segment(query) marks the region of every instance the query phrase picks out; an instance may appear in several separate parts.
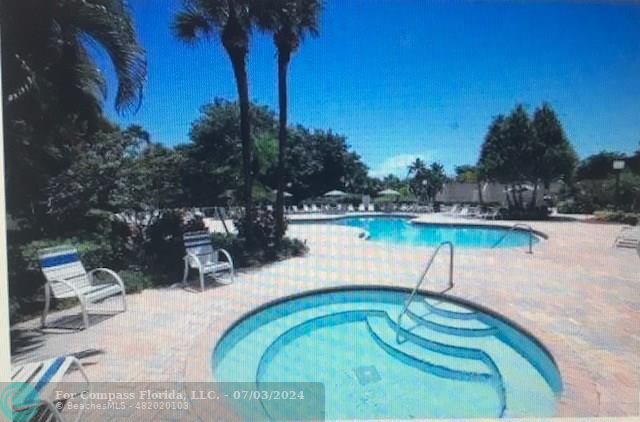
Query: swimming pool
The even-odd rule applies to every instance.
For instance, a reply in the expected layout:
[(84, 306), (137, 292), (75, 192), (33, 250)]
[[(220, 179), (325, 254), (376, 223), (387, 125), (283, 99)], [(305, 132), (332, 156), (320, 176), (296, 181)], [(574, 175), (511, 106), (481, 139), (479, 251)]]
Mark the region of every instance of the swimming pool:
[[(212, 354), (212, 366), (215, 380), (221, 382), (251, 382), (257, 384), (275, 382), (321, 382), (325, 386), (326, 419), (501, 417), (538, 417), (554, 415), (556, 399), (562, 388), (561, 378), (553, 359), (538, 342), (497, 315), (489, 314), (469, 305), (446, 300), (439, 296), (417, 296), (402, 322), (400, 342), (396, 339), (396, 319), (408, 294), (405, 289), (358, 287), (306, 294), (266, 306), (235, 324), (217, 344)], [(233, 402), (242, 419), (267, 419), (277, 410), (272, 403)]]
[[(529, 232), (521, 230), (514, 230), (506, 236), (508, 229), (501, 227), (494, 227), (487, 225), (441, 224), (411, 223), (409, 218), (380, 216), (378, 217), (348, 217), (330, 221), (329, 224), (337, 224), (360, 228), (368, 232), (370, 240), (412, 245), (429, 246), (437, 245), (444, 241), (451, 241), (456, 247), (471, 248), (515, 247), (529, 245)], [(535, 235), (533, 239), (534, 244), (539, 241)]]

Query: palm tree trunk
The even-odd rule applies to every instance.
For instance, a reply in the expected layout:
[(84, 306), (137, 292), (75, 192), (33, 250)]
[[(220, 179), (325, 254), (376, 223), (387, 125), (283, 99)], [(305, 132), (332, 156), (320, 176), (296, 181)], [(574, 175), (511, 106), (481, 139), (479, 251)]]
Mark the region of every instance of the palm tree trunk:
[(278, 85), (279, 107), (279, 137), (278, 160), (277, 178), (276, 215), (276, 232), (279, 238), (284, 235), (284, 194), (286, 171), (287, 126), (287, 121), (288, 117), (287, 112), (287, 74), (290, 57), (290, 52), (278, 50)]
[(246, 236), (249, 243), (253, 238), (253, 201), (252, 196), (253, 176), (252, 172), (253, 144), (250, 129), (250, 115), (249, 110), (250, 104), (248, 88), (248, 80), (246, 68), (246, 50), (241, 49), (228, 52), (231, 60), (236, 82), (239, 99), (240, 115), (240, 133), (242, 145), (242, 157), (244, 182), (243, 191), (243, 200), (245, 209), (246, 229)]

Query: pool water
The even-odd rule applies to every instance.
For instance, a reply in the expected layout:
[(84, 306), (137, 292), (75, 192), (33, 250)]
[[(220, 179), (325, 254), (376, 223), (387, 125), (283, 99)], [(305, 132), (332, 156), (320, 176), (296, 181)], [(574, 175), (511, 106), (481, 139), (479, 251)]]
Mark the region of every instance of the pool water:
[[(270, 382), (321, 382), (325, 386), (326, 419), (518, 417), (554, 416), (556, 399), (562, 387), (560, 376), (551, 356), (530, 337), (501, 319), (465, 305), (451, 302), (435, 296), (417, 296), (401, 323), (400, 338), (396, 338), (396, 321), (408, 292), (392, 289), (358, 288), (301, 296), (267, 307), (236, 324), (216, 345), (212, 358), (214, 377), (219, 382), (255, 382), (257, 386)], [(278, 412), (271, 403), (234, 403), (235, 409), (244, 419), (268, 419)]]
[[(331, 224), (337, 224), (360, 228), (367, 231), (371, 240), (412, 245), (431, 246), (437, 245), (444, 241), (450, 241), (457, 247), (479, 248), (527, 246), (529, 241), (529, 232), (515, 229), (506, 236), (508, 229), (501, 227), (492, 227), (487, 225), (437, 224), (411, 223), (408, 218), (394, 217), (348, 217), (332, 221)], [(533, 243), (538, 243), (538, 238), (534, 236)]]

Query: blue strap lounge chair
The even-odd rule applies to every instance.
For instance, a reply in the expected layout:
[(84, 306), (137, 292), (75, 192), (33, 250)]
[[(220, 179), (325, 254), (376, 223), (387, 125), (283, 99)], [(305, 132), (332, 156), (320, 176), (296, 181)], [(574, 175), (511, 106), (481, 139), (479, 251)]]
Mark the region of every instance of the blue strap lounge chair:
[[(69, 246), (59, 246), (40, 250), (38, 254), (41, 268), (46, 280), (45, 287), (45, 306), (41, 320), (42, 327), (46, 327), (46, 320), (50, 307), (51, 296), (60, 299), (77, 298), (80, 303), (84, 327), (89, 329), (88, 306), (113, 295), (120, 294), (122, 298), (122, 312), (126, 311), (126, 293), (124, 283), (115, 271), (105, 268), (97, 268), (87, 272), (82, 264), (77, 250)], [(101, 274), (107, 276), (106, 280), (97, 280), (95, 274)]]
[[(221, 273), (228, 273), (228, 277), (224, 279), (218, 279), (217, 281), (223, 284), (231, 284), (234, 280), (234, 267), (232, 258), (228, 251), (221, 249), (214, 249), (209, 231), (196, 231), (184, 233), (183, 237), (186, 254), (184, 258), (184, 269), (183, 284), (187, 283), (190, 268), (198, 271), (201, 290), (204, 291), (204, 279), (205, 275), (210, 275), (214, 277)], [(221, 253), (226, 259), (226, 261), (220, 261), (219, 257)]]
[[(41, 420), (54, 420), (60, 422), (67, 420), (61, 414), (62, 408), (56, 406), (50, 398), (56, 385), (70, 369), (74, 368), (78, 370), (84, 379), (86, 384), (85, 392), (91, 393), (91, 384), (82, 365), (75, 356), (60, 356), (45, 361), (30, 363), (12, 368), (12, 385), (16, 386), (9, 391), (12, 412), (14, 421), (32, 421), (36, 415), (46, 414), (46, 418)], [(83, 413), (81, 408), (75, 419), (76, 422), (80, 421)]]

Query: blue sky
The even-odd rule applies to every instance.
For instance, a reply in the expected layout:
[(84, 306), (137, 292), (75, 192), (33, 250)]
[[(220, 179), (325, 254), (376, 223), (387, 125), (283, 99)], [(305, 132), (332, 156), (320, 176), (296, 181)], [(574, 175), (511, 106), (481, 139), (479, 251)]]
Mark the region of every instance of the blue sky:
[[(561, 118), (569, 138), (581, 157), (605, 149), (633, 152), (640, 142), (640, 4), (617, 2), (604, 3), (554, 2), (375, 0), (328, 0), (322, 16), (320, 37), (307, 39), (292, 61), (290, 72), (290, 121), (314, 128), (331, 129), (347, 136), (348, 142), (363, 158), (375, 176), (388, 173), (405, 174), (407, 163), (416, 157), (442, 162), (450, 172), (456, 164), (474, 163), (491, 117), (508, 111), (519, 101), (532, 110), (543, 101), (549, 101)], [(180, 0), (139, 0), (131, 2), (139, 38), (147, 52), (148, 76), (142, 108), (134, 116), (118, 117), (112, 110), (112, 96), (108, 104), (109, 115), (124, 125), (137, 122), (146, 128), (155, 140), (170, 145), (187, 142), (190, 124), (199, 114), (199, 107), (217, 97), (237, 98), (229, 60), (217, 40), (189, 46), (174, 39), (168, 28), (173, 14), (180, 8)], [(252, 100), (274, 107), (277, 103), (275, 59), (271, 38), (255, 33), (249, 60), (250, 92)]]

